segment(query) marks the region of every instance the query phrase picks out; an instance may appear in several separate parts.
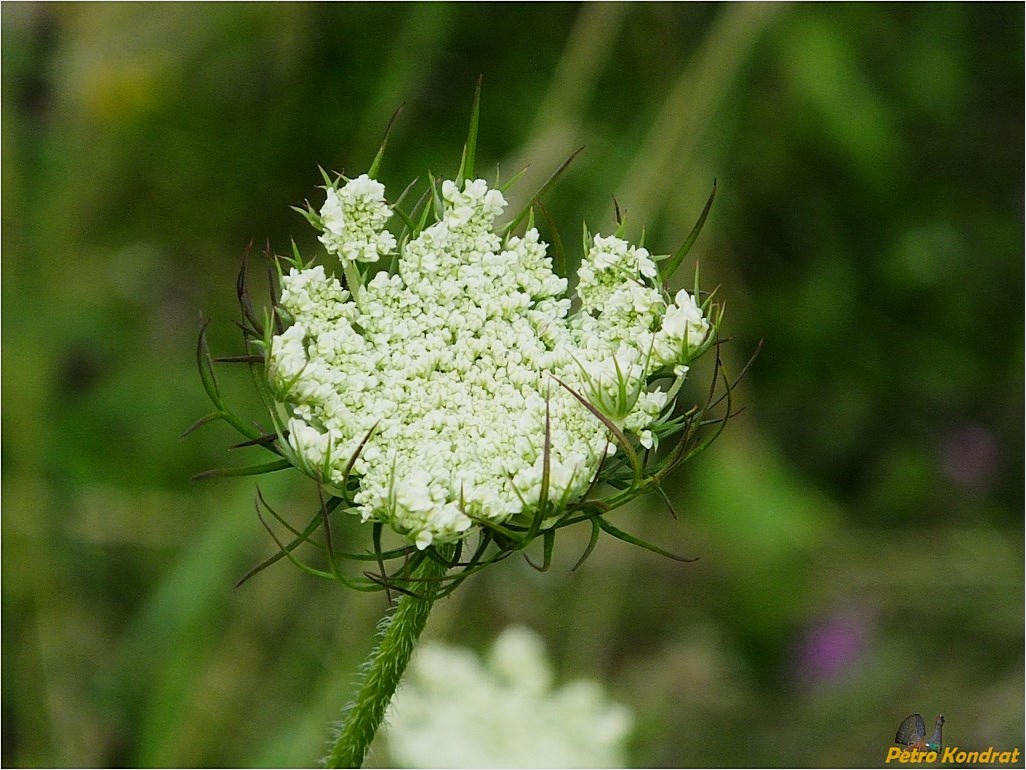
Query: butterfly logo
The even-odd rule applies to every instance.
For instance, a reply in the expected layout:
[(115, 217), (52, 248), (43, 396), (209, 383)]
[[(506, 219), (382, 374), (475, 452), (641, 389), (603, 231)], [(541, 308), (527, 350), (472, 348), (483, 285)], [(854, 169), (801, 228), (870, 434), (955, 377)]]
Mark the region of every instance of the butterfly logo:
[(930, 751), (940, 751), (942, 747), (942, 728), (945, 721), (943, 715), (938, 715), (935, 721), (934, 731), (930, 738), (926, 740), (926, 726), (922, 716), (918, 713), (914, 713), (905, 718), (900, 725), (896, 734), (894, 742), (915, 749)]

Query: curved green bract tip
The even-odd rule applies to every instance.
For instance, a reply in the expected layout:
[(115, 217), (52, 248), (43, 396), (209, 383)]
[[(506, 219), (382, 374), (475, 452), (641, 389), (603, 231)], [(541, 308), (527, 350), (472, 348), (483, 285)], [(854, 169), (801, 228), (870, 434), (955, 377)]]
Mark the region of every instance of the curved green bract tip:
[(483, 76), (479, 76), (476, 85), (467, 140), (465, 144), (458, 173), (456, 179), (457, 184), (461, 189), (465, 180), (474, 178), (474, 171), (476, 148), (479, 126), (481, 89)]
[(676, 270), (690, 251), (697, 239), (704, 225), (716, 194), (717, 186), (714, 179), (712, 191), (699, 218), (681, 247), (669, 260), (664, 263), (660, 269), (660, 276), (664, 281), (673, 275)]
[(584, 147), (580, 147), (569, 156), (563, 163), (545, 182), (537, 191), (511, 222), (502, 229), (507, 234), (513, 231), (531, 212), (534, 205), (539, 201), (541, 197), (559, 178), (579, 153), (583, 151)]
[(384, 153), (393, 124), (398, 116), (404, 108), (406, 104), (401, 104), (392, 115), (386, 128), (382, 143), (367, 173), (372, 179), (376, 179), (382, 162)]

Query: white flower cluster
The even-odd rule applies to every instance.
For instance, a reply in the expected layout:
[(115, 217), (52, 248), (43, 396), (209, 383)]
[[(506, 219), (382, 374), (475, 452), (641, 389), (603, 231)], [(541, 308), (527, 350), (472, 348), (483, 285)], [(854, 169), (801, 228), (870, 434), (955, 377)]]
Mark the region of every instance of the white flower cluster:
[(534, 633), (522, 628), (509, 628), (496, 641), (484, 665), (470, 650), (426, 643), (415, 654), (407, 678), (390, 707), (387, 733), (390, 758), (401, 766), (467, 768), (496, 767), (524, 768), (625, 767), (624, 744), (632, 728), (633, 716), (628, 708), (610, 701), (599, 683), (581, 680), (553, 690), (552, 675), (541, 640)]
[[(507, 202), (482, 180), (467, 180), (462, 190), (450, 180), (442, 183), (442, 217), (402, 247), (396, 273), (377, 272), (353, 297), (319, 265), (283, 275), (280, 305), (291, 317), (292, 326), (272, 340), (268, 360), (269, 381), (287, 412), (289, 442), (301, 467), (327, 484), (341, 486), (354, 455), (370, 433), (350, 471), (361, 479), (356, 501), (363, 519), (384, 521), (422, 547), (460, 539), (478, 518), (498, 522), (537, 511), (542, 486), (546, 424), (550, 438), (548, 499), (557, 503), (575, 500), (586, 491), (604, 454), (617, 451), (605, 426), (554, 378), (583, 394), (623, 430), (634, 433), (645, 447), (653, 445), (649, 428), (669, 406), (669, 391), (647, 387), (649, 375), (662, 370), (683, 379), (687, 364), (709, 335), (709, 324), (687, 291), (667, 306), (650, 254), (615, 237), (597, 236), (578, 273), (580, 308), (572, 314), (566, 279), (556, 277), (537, 230), (501, 239), (493, 225)], [(321, 213), (327, 249), (350, 260), (393, 250), (397, 239), (383, 228), (388, 214), (381, 185), (363, 175), (329, 194)]]
[(320, 213), (324, 233), (319, 238), (327, 251), (351, 262), (372, 262), (395, 249), (396, 241), (393, 235), (384, 229), (384, 225), (391, 216), (391, 210), (384, 200), (384, 186), (365, 174), (347, 183), (342, 188), (328, 187), (327, 199)]

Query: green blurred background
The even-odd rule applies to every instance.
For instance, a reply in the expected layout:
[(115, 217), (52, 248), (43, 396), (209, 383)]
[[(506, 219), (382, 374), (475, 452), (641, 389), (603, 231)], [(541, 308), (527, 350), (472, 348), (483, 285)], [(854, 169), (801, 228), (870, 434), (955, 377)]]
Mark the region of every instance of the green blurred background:
[[(214, 354), (239, 353), (233, 279), (249, 240), (286, 252), (291, 237), (312, 254), (312, 230), (289, 206), (317, 196), (318, 165), (357, 175), (369, 165), (392, 113), (403, 102), (381, 177), (395, 195), (412, 177), (455, 172), (477, 74), (485, 76), (478, 169), (529, 170), (511, 197), (525, 197), (579, 145), (586, 148), (545, 201), (572, 252), (584, 219), (594, 231), (611, 231), (614, 196), (654, 251), (673, 251), (691, 228), (716, 178), (719, 196), (696, 249), (705, 286), (719, 285), (727, 307), (727, 360), (735, 372), (763, 337), (766, 347), (736, 395), (745, 409), (711, 451), (685, 466), (671, 487), (677, 521), (655, 500), (617, 515), (617, 525), (701, 560), (685, 566), (607, 538), (572, 576), (587, 530), (565, 539), (548, 574), (513, 558), (470, 580), (434, 611), (427, 636), (481, 650), (509, 623), (527, 624), (546, 639), (561, 681), (594, 677), (638, 714), (629, 756), (634, 766), (878, 766), (903, 716), (946, 714), (945, 742), (967, 749), (1024, 745), (1023, 414), (1023, 4), (72, 4), (7, 3), (2, 7), (3, 357), (3, 765), (310, 765), (318, 760), (385, 603), (382, 595), (354, 593), (280, 563), (237, 590), (233, 582), (274, 547), (254, 515), (254, 479), (187, 482), (198, 470), (262, 457), (224, 449), (235, 437), (218, 424), (179, 441), (181, 431), (209, 410), (193, 362), (200, 312), (207, 314)], [(313, 511), (315, 490), (297, 473), (262, 478), (265, 495), (296, 521)], [(246, 372), (222, 372), (233, 402), (258, 414)], [(367, 543), (367, 529), (352, 524), (338, 535), (355, 548)], [(378, 745), (371, 762), (388, 764), (387, 747)]]

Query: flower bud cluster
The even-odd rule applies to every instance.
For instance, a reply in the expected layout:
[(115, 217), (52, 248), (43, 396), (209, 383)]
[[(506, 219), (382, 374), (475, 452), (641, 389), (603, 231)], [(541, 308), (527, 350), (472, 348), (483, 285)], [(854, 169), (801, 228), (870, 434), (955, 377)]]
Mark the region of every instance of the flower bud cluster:
[[(648, 385), (654, 374), (672, 372), (679, 379), (710, 336), (710, 325), (692, 296), (683, 291), (668, 305), (650, 253), (617, 237), (595, 236), (577, 274), (579, 308), (572, 313), (567, 280), (554, 274), (546, 245), (532, 227), (522, 236), (496, 234), (494, 222), (507, 205), (502, 193), (479, 180), (441, 182), (441, 217), (402, 246), (395, 273), (377, 272), (353, 296), (321, 266), (297, 268), (282, 276), (280, 308), (291, 326), (271, 339), (267, 360), (270, 384), (286, 414), (288, 441), (298, 466), (329, 486), (342, 487), (349, 472), (360, 480), (354, 500), (364, 521), (383, 521), (421, 547), (461, 539), (477, 520), (501, 523), (537, 512), (543, 492), (557, 504), (575, 501), (588, 489), (603, 457), (618, 451), (607, 427), (569, 391), (573, 389), (644, 446), (652, 446), (651, 428), (672, 406), (671, 392)], [(381, 184), (363, 175), (329, 191), (321, 213), (323, 245), (343, 260), (370, 261), (395, 251), (397, 240), (385, 227), (390, 215)]]
[(383, 228), (391, 214), (391, 210), (384, 200), (384, 186), (364, 174), (339, 189), (333, 186), (328, 188), (326, 201), (320, 213), (323, 225), (323, 233), (319, 239), (328, 252), (351, 262), (372, 262), (395, 249), (396, 241), (393, 235)]

